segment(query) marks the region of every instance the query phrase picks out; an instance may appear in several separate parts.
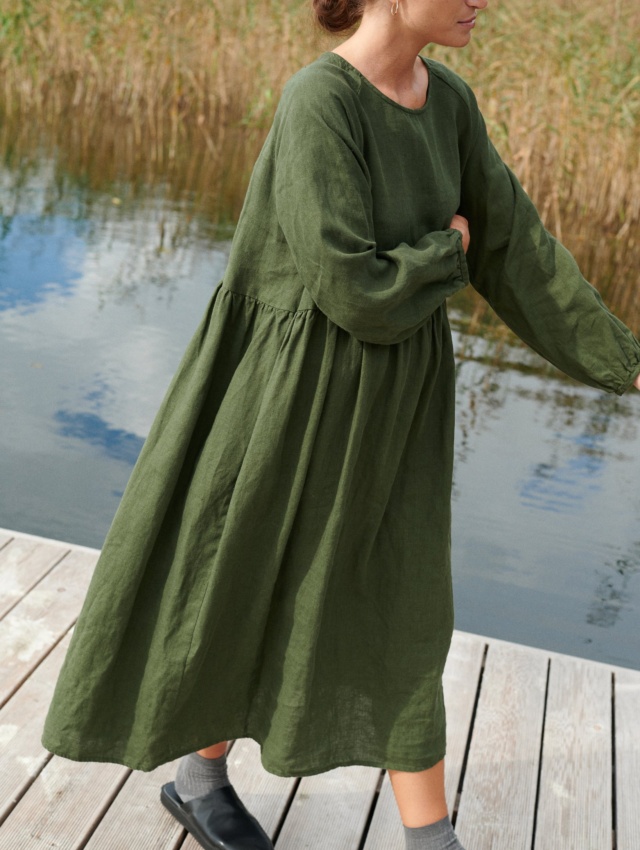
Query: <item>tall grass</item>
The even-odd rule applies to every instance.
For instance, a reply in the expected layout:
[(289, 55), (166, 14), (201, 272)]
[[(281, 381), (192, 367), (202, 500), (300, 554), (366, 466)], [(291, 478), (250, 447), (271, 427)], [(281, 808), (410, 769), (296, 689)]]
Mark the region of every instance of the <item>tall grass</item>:
[(0, 17), (0, 107), (9, 135), (32, 134), (35, 126), (44, 129), (72, 170), (87, 173), (97, 186), (117, 178), (128, 178), (138, 183), (168, 181), (176, 191), (187, 190), (197, 196), (203, 209), (213, 216), (237, 217), (252, 164), (264, 139), (283, 83), (313, 49), (308, 9), (274, 0), (185, 0), (153, 0), (5, 0)]
[[(639, 333), (640, 325), (640, 22), (636, 0), (583, 0), (540, 0), (535, 5), (517, 1), (496, 5), (469, 51), (444, 51), (441, 58), (472, 82), (498, 149), (517, 174), (539, 209), (547, 226), (571, 249), (590, 278), (601, 289), (609, 305)], [(484, 306), (478, 301), (475, 306), (475, 318), (484, 317)]]
[[(177, 196), (187, 190), (209, 216), (234, 220), (238, 215), (253, 162), (267, 133), (282, 86), (290, 74), (338, 41), (320, 35), (312, 22), (308, 0), (4, 0), (0, 14), (0, 121), (8, 143), (27, 146), (36, 126), (56, 145), (67, 166), (99, 187), (117, 178), (142, 183), (164, 181)], [(640, 330), (640, 300), (637, 295), (640, 242), (640, 26), (636, 0), (513, 0), (506, 3), (492, 1), (465, 50), (427, 49), (427, 53), (457, 69), (474, 87), (497, 147), (521, 179), (550, 229), (571, 249), (613, 309)], [(474, 306), (477, 321), (483, 308)]]

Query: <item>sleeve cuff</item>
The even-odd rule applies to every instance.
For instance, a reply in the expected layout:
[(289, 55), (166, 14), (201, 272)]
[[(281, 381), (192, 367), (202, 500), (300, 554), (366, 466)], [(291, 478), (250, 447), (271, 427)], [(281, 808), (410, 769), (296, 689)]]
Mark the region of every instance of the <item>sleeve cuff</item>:
[(616, 391), (619, 396), (625, 393), (625, 392), (633, 387), (634, 382), (640, 373), (640, 360), (632, 370), (628, 380), (624, 381)]
[(453, 235), (456, 240), (458, 266), (459, 276), (465, 285), (470, 284), (470, 277), (465, 252), (463, 247), (462, 234), (457, 228), (449, 228), (449, 230)]

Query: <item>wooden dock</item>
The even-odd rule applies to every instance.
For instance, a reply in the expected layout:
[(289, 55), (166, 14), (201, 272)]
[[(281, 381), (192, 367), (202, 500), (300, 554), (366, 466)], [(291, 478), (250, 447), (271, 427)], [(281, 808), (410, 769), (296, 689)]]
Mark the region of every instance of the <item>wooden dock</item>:
[[(445, 683), (448, 724), (447, 801), (459, 837), (466, 850), (640, 850), (640, 672), (456, 631), (447, 665)], [(175, 776), (175, 762), (146, 774), (113, 764), (79, 763), (51, 755), (39, 744), (43, 717), (99, 552), (95, 550), (0, 529), (0, 850), (55, 848), (75, 850), (199, 850), (197, 845), (159, 803), (159, 786)], [(228, 753), (229, 775), (240, 796), (270, 834), (278, 850), (404, 850), (401, 824), (386, 771), (352, 765), (305, 778), (281, 778), (268, 773), (261, 767), (258, 744), (250, 739), (237, 739)]]

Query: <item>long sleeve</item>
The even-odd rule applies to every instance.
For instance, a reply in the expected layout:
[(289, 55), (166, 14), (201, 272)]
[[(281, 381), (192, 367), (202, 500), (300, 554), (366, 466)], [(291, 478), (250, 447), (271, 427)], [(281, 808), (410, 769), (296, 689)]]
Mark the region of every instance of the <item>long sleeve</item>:
[(471, 241), (467, 256), (471, 283), (512, 330), (531, 347), (566, 374), (588, 385), (620, 394), (630, 387), (640, 371), (640, 345), (628, 328), (607, 309), (598, 293), (584, 278), (571, 254), (545, 229), (533, 204), (513, 173), (502, 161), (488, 137), (482, 115), (476, 111), (477, 129), (463, 172), (461, 213), (469, 219)]
[(414, 333), (447, 297), (465, 286), (469, 280), (460, 232), (451, 229), (425, 233), (413, 246), (403, 242), (386, 251), (376, 245), (372, 212), (372, 191), (368, 168), (359, 143), (355, 109), (349, 113), (336, 96), (318, 97), (315, 89), (307, 97), (303, 86), (292, 93), (284, 93), (280, 107), (278, 148), (276, 157), (275, 198), (278, 221), (303, 283), (318, 307), (333, 322), (363, 342), (390, 344), (399, 342)]

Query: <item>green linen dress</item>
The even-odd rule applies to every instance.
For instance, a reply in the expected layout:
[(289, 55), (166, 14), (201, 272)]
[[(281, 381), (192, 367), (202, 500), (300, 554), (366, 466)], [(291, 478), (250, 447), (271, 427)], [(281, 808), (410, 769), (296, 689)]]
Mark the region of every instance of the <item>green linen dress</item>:
[[(450, 503), (454, 423), (454, 359), (444, 300), (470, 281), (521, 338), (566, 373), (591, 386), (622, 394), (640, 371), (640, 346), (630, 331), (608, 311), (566, 250), (545, 230), (528, 197), (490, 142), (472, 91), (456, 74), (429, 58), (429, 93), (425, 106), (411, 110), (388, 98), (340, 56), (327, 52), (290, 78), (253, 172), (225, 274), (171, 384), (133, 472), (104, 545), (49, 708), (42, 742), (48, 750), (74, 760), (118, 762), (143, 771), (226, 738), (251, 737), (260, 743), (263, 767), (278, 776), (303, 776), (354, 763), (416, 772), (434, 765), (446, 754), (442, 675), (454, 625), (450, 559)], [(458, 210), (470, 220), (471, 246), (465, 257), (459, 232), (447, 226)]]

